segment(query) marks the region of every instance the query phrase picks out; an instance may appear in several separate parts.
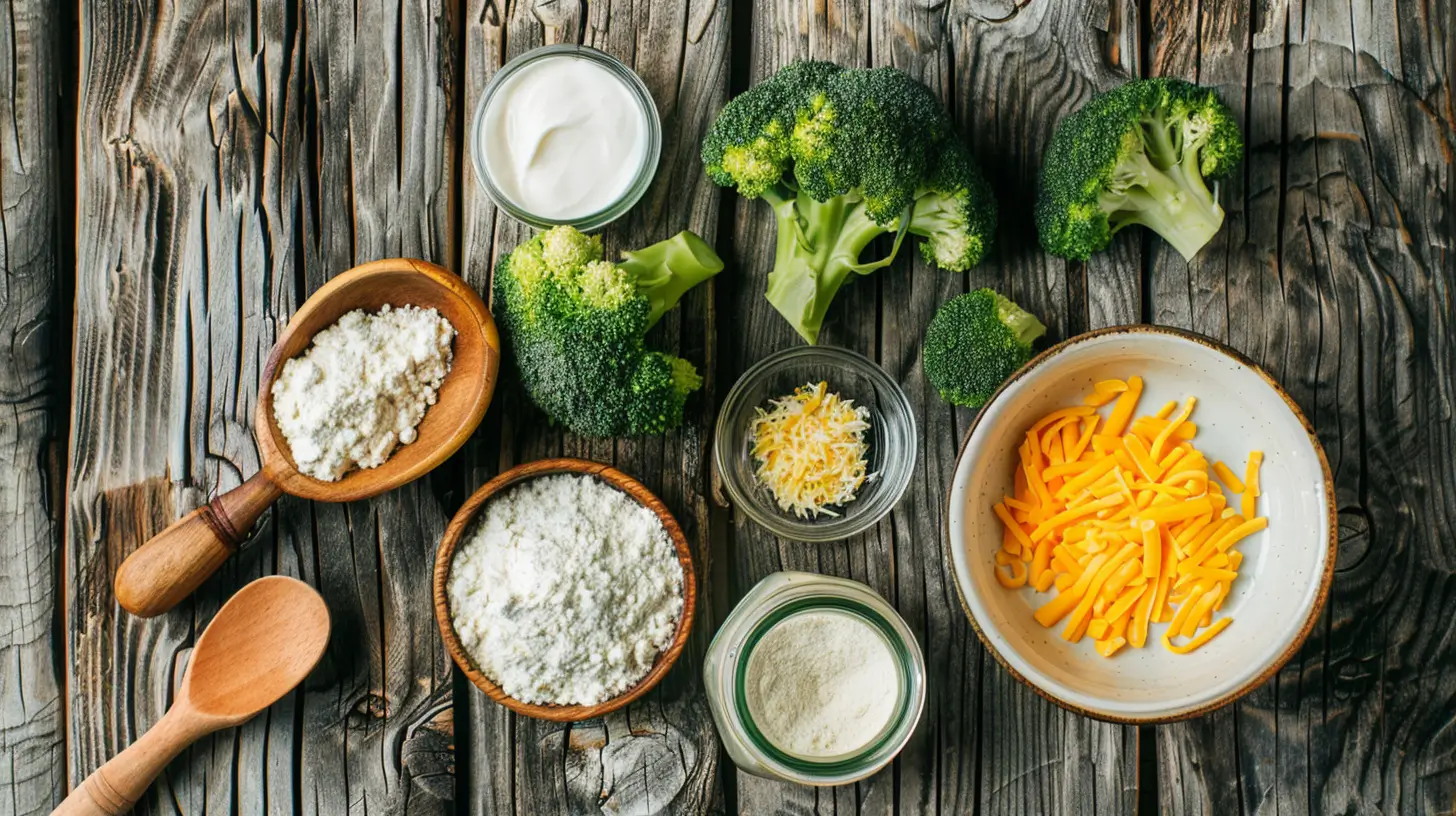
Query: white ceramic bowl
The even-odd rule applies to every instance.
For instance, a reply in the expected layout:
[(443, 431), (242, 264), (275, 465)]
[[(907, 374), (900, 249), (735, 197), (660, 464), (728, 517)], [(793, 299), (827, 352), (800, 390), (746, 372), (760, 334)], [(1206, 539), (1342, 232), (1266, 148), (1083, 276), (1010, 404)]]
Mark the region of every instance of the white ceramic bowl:
[[(1299, 410), (1269, 375), (1236, 353), (1204, 337), (1160, 327), (1136, 326), (1097, 331), (1074, 338), (1043, 353), (1010, 379), (979, 413), (963, 446), (948, 496), (946, 547), (963, 604), (982, 641), (1009, 671), (1055, 702), (1081, 713), (1118, 722), (1157, 723), (1198, 715), (1226, 704), (1263, 683), (1296, 652), (1318, 617), (1332, 576), (1337, 532), (1329, 468), (1316, 436)], [(1197, 396), (1195, 444), (1213, 461), (1223, 460), (1241, 476), (1250, 449), (1263, 449), (1260, 509), (1270, 526), (1239, 544), (1245, 559), (1221, 613), (1234, 619), (1227, 629), (1198, 650), (1182, 656), (1170, 652), (1157, 640), (1166, 624), (1152, 624), (1144, 649), (1124, 648), (1110, 659), (1096, 655), (1090, 637), (1075, 645), (1061, 640), (1061, 627), (1042, 628), (1031, 613), (1056, 594), (1004, 589), (995, 579), (993, 555), (1001, 545), (1002, 528), (991, 507), (1000, 496), (1010, 493), (1016, 447), (1030, 424), (1055, 408), (1079, 404), (1096, 380), (1142, 376), (1146, 385), (1136, 416), (1152, 413), (1169, 400)]]

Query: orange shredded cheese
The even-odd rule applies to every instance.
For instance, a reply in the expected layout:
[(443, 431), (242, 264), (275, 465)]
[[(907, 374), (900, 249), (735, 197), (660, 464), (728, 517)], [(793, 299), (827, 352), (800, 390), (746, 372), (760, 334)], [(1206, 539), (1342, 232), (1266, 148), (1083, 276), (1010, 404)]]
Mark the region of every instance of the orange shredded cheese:
[[(998, 581), (1008, 588), (1057, 593), (1033, 613), (1043, 627), (1062, 625), (1061, 637), (1074, 643), (1089, 635), (1098, 654), (1110, 658), (1124, 648), (1145, 648), (1152, 625), (1167, 625), (1158, 639), (1170, 651), (1183, 655), (1201, 647), (1231, 624), (1231, 617), (1218, 615), (1236, 580), (1244, 556), (1234, 548), (1248, 536), (1267, 528), (1268, 520), (1256, 514), (1262, 451), (1251, 451), (1242, 482), (1222, 461), (1211, 461), (1194, 443), (1199, 427), (1190, 420), (1198, 401), (1168, 402), (1155, 413), (1133, 418), (1144, 387), (1141, 378), (1098, 381), (1080, 405), (1055, 410), (1031, 425), (1020, 445), (1012, 493), (992, 506), (1006, 533), (996, 557)], [(1242, 499), (1233, 504), (1225, 491)]]
[(1245, 489), (1245, 485), (1232, 471), (1223, 461), (1216, 461), (1213, 466), (1214, 473), (1217, 477), (1228, 489), (1231, 493), (1238, 494), (1242, 494)]
[(1259, 482), (1259, 471), (1263, 458), (1263, 451), (1250, 451), (1247, 467), (1241, 506), (1242, 514), (1247, 518), (1253, 518), (1256, 512), (1257, 500), (1261, 494)]
[(770, 411), (759, 408), (750, 428), (758, 481), (770, 489), (780, 509), (798, 516), (839, 515), (831, 508), (852, 501), (860, 487), (869, 479), (865, 433), (870, 429), (869, 410), (828, 390), (826, 381), (802, 386), (790, 395), (770, 401)]

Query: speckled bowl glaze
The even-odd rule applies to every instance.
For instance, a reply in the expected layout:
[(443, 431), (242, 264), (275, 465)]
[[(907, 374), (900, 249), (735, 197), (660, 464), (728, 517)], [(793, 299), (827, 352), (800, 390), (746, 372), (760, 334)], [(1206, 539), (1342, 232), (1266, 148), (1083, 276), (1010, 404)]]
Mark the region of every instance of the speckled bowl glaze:
[[(1266, 681), (1296, 652), (1318, 617), (1331, 581), (1337, 539), (1332, 484), (1326, 457), (1306, 418), (1273, 379), (1248, 359), (1207, 338), (1161, 327), (1137, 326), (1098, 331), (1076, 337), (1044, 352), (1009, 380), (978, 415), (964, 443), (948, 495), (946, 553), (966, 612), (985, 645), (1011, 673), (1063, 707), (1098, 718), (1127, 723), (1159, 723), (1195, 716), (1231, 702)], [(1250, 449), (1263, 449), (1261, 513), (1269, 518), (1269, 528), (1241, 542), (1245, 560), (1222, 612), (1235, 620), (1225, 631), (1191, 655), (1174, 655), (1157, 642), (1165, 625), (1153, 625), (1145, 649), (1124, 649), (1110, 659), (1097, 656), (1089, 637), (1076, 645), (1060, 639), (1061, 627), (1042, 628), (1031, 612), (1055, 594), (1002, 588), (995, 579), (993, 558), (1003, 531), (991, 508), (997, 498), (1010, 492), (1016, 445), (1032, 422), (1055, 408), (1078, 404), (1096, 380), (1142, 376), (1146, 385), (1137, 415), (1151, 413), (1167, 401), (1196, 396), (1197, 445), (1212, 460), (1224, 460), (1240, 474)]]

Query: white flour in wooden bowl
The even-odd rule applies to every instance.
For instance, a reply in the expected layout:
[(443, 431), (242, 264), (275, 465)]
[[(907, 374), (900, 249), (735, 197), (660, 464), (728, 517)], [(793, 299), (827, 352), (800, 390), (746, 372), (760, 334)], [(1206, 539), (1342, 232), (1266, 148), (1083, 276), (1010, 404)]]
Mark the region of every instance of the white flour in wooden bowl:
[(623, 693), (649, 673), (658, 654), (672, 643), (682, 608), (682, 569), (673, 543), (656, 514), (620, 491), (592, 476), (550, 475), (517, 484), (488, 500), (481, 518), (454, 555), (448, 589), (453, 624), (458, 637), (481, 671), (514, 699), (534, 704), (595, 705)]
[(377, 314), (355, 309), (315, 335), (306, 353), (285, 362), (271, 387), (274, 417), (299, 471), (322, 481), (335, 481), (352, 469), (377, 467), (386, 461), (397, 445), (411, 443), (428, 407), (436, 402), (438, 389), (451, 368), (454, 327), (433, 308), (383, 306)]

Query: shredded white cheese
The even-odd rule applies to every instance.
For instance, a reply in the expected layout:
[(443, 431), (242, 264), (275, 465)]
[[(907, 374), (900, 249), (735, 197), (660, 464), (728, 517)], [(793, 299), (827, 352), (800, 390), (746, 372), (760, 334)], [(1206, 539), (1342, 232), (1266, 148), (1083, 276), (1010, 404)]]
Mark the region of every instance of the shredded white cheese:
[(862, 485), (871, 477), (867, 474), (869, 446), (864, 437), (870, 426), (870, 410), (827, 390), (827, 382), (802, 386), (790, 395), (770, 401), (771, 410), (759, 408), (750, 428), (753, 441), (752, 454), (758, 463), (756, 474), (758, 481), (770, 489), (780, 509), (802, 518), (821, 515), (838, 516), (831, 508), (851, 502)]
[(394, 308), (386, 304), (374, 315), (358, 309), (347, 313), (332, 325), (317, 333), (306, 353), (285, 362), (271, 388), (274, 416), (299, 471), (322, 481), (336, 481), (351, 469), (377, 467), (386, 461), (397, 445), (411, 443), (428, 407), (436, 402), (438, 389), (451, 368), (454, 328), (435, 310), (409, 306)]

